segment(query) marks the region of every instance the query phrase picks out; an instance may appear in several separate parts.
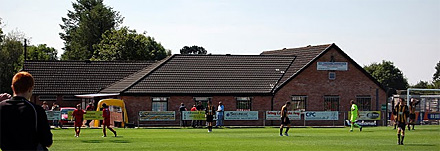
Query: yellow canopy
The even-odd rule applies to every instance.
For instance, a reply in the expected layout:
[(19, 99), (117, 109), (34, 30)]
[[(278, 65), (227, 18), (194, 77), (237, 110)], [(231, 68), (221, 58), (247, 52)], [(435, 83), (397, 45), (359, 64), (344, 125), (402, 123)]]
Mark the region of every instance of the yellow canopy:
[[(104, 99), (99, 101), (97, 106), (96, 111), (100, 111), (100, 108), (102, 108), (102, 104), (104, 104), (104, 103), (108, 106), (116, 106), (121, 107), (123, 114), (123, 121), (121, 126), (122, 126), (123, 128), (128, 121), (128, 116), (126, 110), (124, 101), (119, 99)], [(99, 127), (99, 120), (95, 120), (95, 127)]]

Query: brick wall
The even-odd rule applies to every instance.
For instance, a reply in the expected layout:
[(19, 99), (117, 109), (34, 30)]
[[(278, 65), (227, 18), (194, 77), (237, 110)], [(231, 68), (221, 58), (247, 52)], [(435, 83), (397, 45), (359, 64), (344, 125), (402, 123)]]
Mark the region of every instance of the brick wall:
[[(380, 111), (380, 105), (386, 102), (385, 92), (365, 75), (362, 71), (357, 68), (347, 59), (337, 51), (333, 49), (329, 51), (320, 58), (283, 87), (274, 95), (274, 109), (280, 109), (285, 102), (291, 100), (292, 95), (307, 95), (306, 110), (309, 111), (324, 111), (324, 95), (336, 95), (340, 97), (339, 101), (340, 121), (335, 121), (336, 125), (342, 125), (344, 116), (349, 111), (351, 99), (356, 100), (356, 95), (371, 95), (371, 110), (376, 110), (376, 89), (379, 89), (379, 102), (378, 106)], [(336, 80), (329, 80), (328, 75), (330, 71), (317, 71), (317, 62), (329, 62), (332, 55), (334, 58), (335, 62), (348, 62), (348, 71), (334, 71), (336, 74)], [(306, 125), (324, 125), (333, 124), (333, 121), (319, 122), (307, 121)], [(304, 121), (293, 121), (292, 125), (303, 125)]]

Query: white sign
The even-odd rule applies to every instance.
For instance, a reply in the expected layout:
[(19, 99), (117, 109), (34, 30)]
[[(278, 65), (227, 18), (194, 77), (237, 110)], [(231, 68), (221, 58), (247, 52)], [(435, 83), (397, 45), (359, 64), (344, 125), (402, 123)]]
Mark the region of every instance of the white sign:
[(338, 120), (338, 111), (321, 111), (317, 112), (319, 111), (313, 112), (315, 111), (309, 111), (311, 112), (307, 112), (303, 113), (305, 114), (305, 120)]
[(225, 112), (224, 120), (258, 120), (258, 111), (225, 111), (224, 114)]
[(175, 111), (139, 111), (139, 121), (175, 121)]
[(330, 70), (347, 71), (348, 69), (348, 62), (317, 62), (317, 70)]
[[(266, 120), (282, 120), (280, 119), (281, 117), (281, 111), (266, 111)], [(301, 112), (299, 111), (288, 111), (288, 118), (291, 120), (300, 120), (301, 118)]]
[(60, 120), (61, 116), (61, 111), (46, 111), (47, 119), (48, 120)]

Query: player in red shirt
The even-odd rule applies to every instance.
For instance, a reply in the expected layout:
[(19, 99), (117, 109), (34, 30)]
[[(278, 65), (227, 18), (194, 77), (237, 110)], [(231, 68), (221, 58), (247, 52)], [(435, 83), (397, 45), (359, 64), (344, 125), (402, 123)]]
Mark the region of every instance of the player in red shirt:
[(80, 131), (83, 124), (83, 116), (86, 112), (85, 111), (81, 109), (81, 105), (79, 104), (75, 107), (77, 108), (73, 111), (72, 116), (73, 116), (75, 120), (74, 122), (75, 134), (76, 132), (75, 137), (79, 137)]
[(117, 137), (116, 131), (110, 127), (110, 112), (107, 105), (104, 103), (103, 105), (102, 103), (103, 111), (103, 118), (104, 116), (103, 124), (103, 135), (104, 133), (103, 137), (106, 137), (106, 127), (114, 133), (115, 137)]

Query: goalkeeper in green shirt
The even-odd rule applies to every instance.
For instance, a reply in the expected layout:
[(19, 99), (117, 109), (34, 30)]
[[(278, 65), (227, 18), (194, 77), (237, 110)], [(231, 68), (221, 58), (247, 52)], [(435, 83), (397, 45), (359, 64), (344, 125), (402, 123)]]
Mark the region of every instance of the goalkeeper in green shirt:
[(351, 109), (351, 119), (350, 117), (351, 123), (351, 127), (350, 132), (354, 131), (353, 130), (353, 126), (355, 126), (361, 129), (359, 130), (362, 131), (362, 126), (360, 126), (354, 122), (356, 121), (358, 116), (359, 116), (359, 113), (358, 108), (353, 99), (352, 101), (351, 99), (350, 103), (352, 104)]

